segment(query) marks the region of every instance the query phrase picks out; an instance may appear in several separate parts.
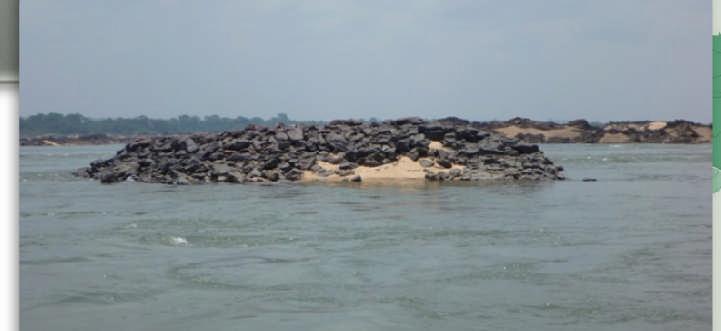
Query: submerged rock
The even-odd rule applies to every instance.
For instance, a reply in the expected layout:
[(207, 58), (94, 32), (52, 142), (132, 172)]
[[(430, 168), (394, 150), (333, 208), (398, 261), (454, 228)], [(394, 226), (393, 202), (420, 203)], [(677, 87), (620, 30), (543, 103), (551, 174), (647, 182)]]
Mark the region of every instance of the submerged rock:
[(537, 145), (526, 143), (478, 128), (473, 123), (455, 118), (427, 122), (416, 117), (397, 120), (380, 122), (334, 121), (322, 126), (309, 125), (288, 127), (281, 125), (274, 128), (250, 126), (243, 130), (213, 134), (143, 138), (129, 143), (111, 159), (92, 162), (89, 167), (77, 170), (76, 175), (93, 178), (105, 183), (121, 182), (130, 178), (135, 181), (177, 184), (191, 184), (211, 182), (243, 183), (249, 182), (299, 181), (309, 174), (319, 178), (341, 178), (351, 181), (365, 181), (367, 175), (373, 178), (374, 173), (367, 170), (382, 166), (378, 170), (401, 161), (414, 166), (414, 178), (441, 181), (522, 180), (563, 180), (562, 168), (546, 158)]

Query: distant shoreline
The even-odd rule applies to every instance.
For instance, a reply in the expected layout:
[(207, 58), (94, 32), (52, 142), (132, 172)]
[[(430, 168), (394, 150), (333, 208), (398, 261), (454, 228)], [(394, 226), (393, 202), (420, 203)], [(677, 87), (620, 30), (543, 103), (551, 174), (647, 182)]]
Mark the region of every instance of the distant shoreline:
[[(564, 123), (548, 121), (537, 121), (524, 118), (514, 118), (506, 121), (466, 122), (474, 127), (499, 134), (508, 138), (513, 138), (532, 143), (586, 143), (609, 144), (638, 143), (662, 143), (695, 144), (710, 143), (712, 135), (711, 125), (682, 120), (668, 121), (616, 121), (594, 125), (585, 120), (577, 120)], [(178, 136), (182, 134), (149, 134), (121, 135), (97, 133), (98, 134), (44, 135), (20, 138), (20, 146), (57, 146), (90, 145), (125, 144), (140, 138), (144, 138), (160, 136)], [(446, 120), (464, 121), (451, 117)], [(187, 132), (192, 134), (197, 132)]]

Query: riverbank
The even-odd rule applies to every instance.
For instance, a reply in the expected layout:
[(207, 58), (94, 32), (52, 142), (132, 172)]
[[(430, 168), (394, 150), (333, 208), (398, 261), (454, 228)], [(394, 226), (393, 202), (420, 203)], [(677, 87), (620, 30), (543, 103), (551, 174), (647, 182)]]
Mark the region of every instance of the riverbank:
[(710, 143), (712, 135), (711, 125), (681, 120), (671, 121), (627, 121), (611, 122), (593, 125), (585, 120), (578, 120), (565, 123), (535, 121), (523, 118), (516, 118), (506, 121), (476, 122), (477, 127), (496, 132), (510, 138), (514, 138), (533, 143), (599, 143), (603, 144), (636, 143), (682, 143), (686, 144), (703, 143)]
[[(496, 133), (507, 138), (512, 138), (532, 143), (599, 143), (603, 144), (634, 143), (676, 143), (687, 144), (710, 143), (712, 134), (711, 125), (682, 120), (670, 121), (619, 121), (592, 124), (585, 120), (579, 120), (562, 123), (549, 121), (537, 121), (524, 118), (515, 118), (505, 121), (468, 122), (472, 127), (489, 131)], [(106, 144), (124, 144), (135, 140), (160, 136), (158, 134), (120, 135), (98, 134), (87, 134), (85, 135), (46, 135), (20, 138), (20, 145), (25, 146), (101, 145)]]

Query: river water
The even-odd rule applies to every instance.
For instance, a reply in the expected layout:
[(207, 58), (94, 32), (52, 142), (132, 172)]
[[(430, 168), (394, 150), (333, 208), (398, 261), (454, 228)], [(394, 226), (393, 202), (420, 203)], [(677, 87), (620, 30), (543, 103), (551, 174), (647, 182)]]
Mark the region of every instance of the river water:
[[(341, 184), (213, 185), (186, 186), (134, 183), (107, 185), (71, 176), (70, 171), (95, 159), (110, 157), (122, 146), (22, 147), (20, 151), (20, 317), (21, 330), (569, 330), (709, 330), (711, 326), (711, 196), (710, 145), (590, 145), (542, 145), (548, 156), (565, 167), (568, 181), (528, 184), (446, 185), (411, 183), (400, 185)], [(599, 182), (580, 182), (582, 177), (596, 177)]]

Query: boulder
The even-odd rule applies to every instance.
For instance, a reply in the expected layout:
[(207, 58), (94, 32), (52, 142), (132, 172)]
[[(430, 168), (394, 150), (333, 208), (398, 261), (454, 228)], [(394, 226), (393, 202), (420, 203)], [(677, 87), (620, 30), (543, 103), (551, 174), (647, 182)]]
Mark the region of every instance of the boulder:
[(238, 140), (234, 140), (229, 143), (226, 147), (226, 149), (234, 151), (247, 151), (247, 149), (252, 145), (251, 141), (240, 139)]
[(289, 139), (289, 137), (287, 133), (282, 131), (279, 131), (275, 133), (275, 136), (276, 140), (281, 141), (285, 141)]
[[(454, 117), (430, 122), (415, 117), (396, 120), (370, 123), (352, 120), (334, 121), (322, 126), (278, 126), (274, 128), (250, 126), (243, 130), (213, 134), (198, 134), (190, 136), (171, 136), (140, 139), (130, 142), (112, 158), (92, 162), (88, 167), (73, 172), (78, 176), (90, 177), (105, 183), (113, 183), (128, 180), (174, 184), (217, 182), (241, 183), (246, 182), (272, 182), (282, 180), (296, 181), (302, 179), (304, 171), (311, 171), (321, 177), (335, 173), (347, 180), (362, 180), (354, 172), (359, 165), (375, 167), (406, 157), (419, 162), (426, 173), (426, 179), (440, 181), (497, 179), (502, 178), (513, 180), (564, 180), (562, 167), (547, 159), (536, 145), (509, 139), (488, 131), (476, 122), (469, 122)], [(667, 126), (682, 135), (690, 137), (696, 134), (690, 124), (670, 122)], [(633, 132), (627, 133), (639, 139), (665, 139), (659, 130), (647, 130), (647, 133)], [(324, 170), (317, 162), (322, 161), (337, 165), (337, 171)], [(431, 141), (443, 143), (443, 149), (428, 149)], [(448, 170), (434, 172), (433, 164)], [(528, 121), (517, 119), (518, 125), (527, 125)], [(577, 127), (585, 127), (585, 123), (573, 123)]]
[(441, 141), (446, 133), (450, 131), (451, 128), (447, 125), (445, 125), (437, 121), (421, 124), (419, 126), (419, 132), (424, 134), (426, 137), (432, 141)]
[(292, 128), (287, 131), (288, 138), (292, 141), (296, 142), (301, 141), (304, 139), (303, 129), (295, 127), (297, 128)]
[(354, 169), (358, 166), (357, 164), (352, 162), (344, 161), (338, 165), (338, 169), (341, 170), (350, 170)]
[(289, 171), (284, 173), (284, 176), (286, 180), (292, 181), (296, 181), (301, 179), (303, 172), (297, 169), (290, 169)]
[(452, 163), (449, 161), (445, 159), (440, 159), (436, 160), (436, 162), (440, 167), (445, 168), (447, 169), (452, 167)]

